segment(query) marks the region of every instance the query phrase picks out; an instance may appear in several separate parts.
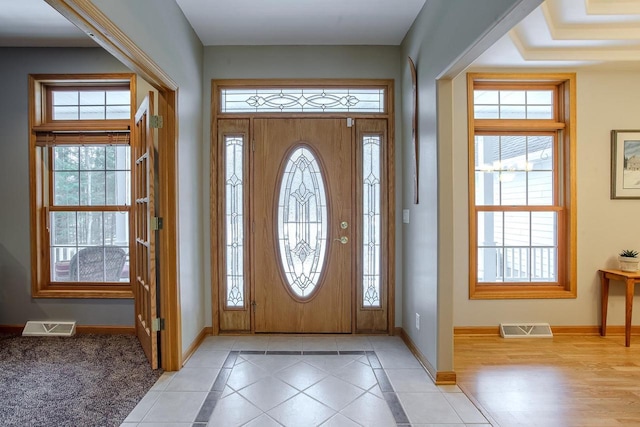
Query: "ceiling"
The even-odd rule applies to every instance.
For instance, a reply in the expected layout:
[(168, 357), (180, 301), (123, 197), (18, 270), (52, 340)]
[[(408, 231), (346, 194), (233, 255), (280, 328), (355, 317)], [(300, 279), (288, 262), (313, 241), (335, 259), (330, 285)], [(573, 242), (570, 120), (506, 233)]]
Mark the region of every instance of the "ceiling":
[(176, 0), (204, 45), (388, 45), (399, 45), (426, 1), (424, 0), (305, 0), (215, 0), (215, 7), (211, 7), (211, 2), (206, 0)]
[[(419, 0), (176, 0), (204, 45), (337, 45), (399, 45), (425, 1)], [(481, 67), (604, 67), (613, 65), (619, 68), (640, 69), (640, 0), (547, 0), (480, 57), (474, 64)], [(0, 0), (0, 46), (35, 46), (42, 47), (65, 46), (96, 46), (91, 38), (71, 24), (43, 0)]]
[(473, 65), (483, 67), (579, 67), (640, 69), (640, 0), (547, 0), (477, 59)]
[(76, 27), (43, 0), (0, 0), (0, 46), (5, 47), (79, 47), (96, 46), (96, 43), (83, 32)]

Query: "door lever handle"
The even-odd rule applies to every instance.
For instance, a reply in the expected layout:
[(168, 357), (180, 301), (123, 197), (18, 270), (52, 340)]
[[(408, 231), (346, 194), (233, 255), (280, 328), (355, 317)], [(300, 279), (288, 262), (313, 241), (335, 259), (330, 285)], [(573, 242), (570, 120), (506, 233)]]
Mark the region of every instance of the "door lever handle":
[(348, 243), (348, 237), (344, 236), (343, 236), (339, 238), (335, 238), (334, 240), (339, 242), (344, 245)]

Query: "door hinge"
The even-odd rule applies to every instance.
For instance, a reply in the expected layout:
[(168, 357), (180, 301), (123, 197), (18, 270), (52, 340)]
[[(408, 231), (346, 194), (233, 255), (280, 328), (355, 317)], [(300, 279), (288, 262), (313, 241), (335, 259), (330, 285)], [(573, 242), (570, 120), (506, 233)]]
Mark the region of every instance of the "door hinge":
[(252, 151), (255, 152), (255, 140), (252, 140)]
[(152, 324), (152, 331), (155, 332), (160, 331), (165, 329), (165, 319), (161, 318), (154, 318)]
[(251, 300), (251, 305), (254, 313), (256, 312), (256, 308), (257, 304), (255, 300), (253, 300), (252, 302)]
[(149, 120), (151, 121), (149, 123), (151, 128), (162, 128), (163, 126), (163, 117), (159, 115), (151, 115)]
[(161, 230), (163, 227), (163, 218), (159, 217), (152, 217), (151, 220), (151, 227), (153, 231)]

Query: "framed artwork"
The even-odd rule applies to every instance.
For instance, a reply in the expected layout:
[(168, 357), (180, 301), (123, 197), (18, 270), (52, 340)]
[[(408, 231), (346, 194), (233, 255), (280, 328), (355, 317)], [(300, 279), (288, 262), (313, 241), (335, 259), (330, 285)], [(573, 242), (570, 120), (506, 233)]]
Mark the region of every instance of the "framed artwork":
[(417, 120), (418, 111), (417, 92), (417, 77), (415, 65), (410, 56), (408, 60), (411, 73), (412, 85), (412, 112), (411, 116), (412, 136), (411, 146), (412, 144), (413, 163), (414, 183), (414, 204), (419, 204), (419, 152)]
[(640, 199), (640, 130), (611, 130), (611, 199)]

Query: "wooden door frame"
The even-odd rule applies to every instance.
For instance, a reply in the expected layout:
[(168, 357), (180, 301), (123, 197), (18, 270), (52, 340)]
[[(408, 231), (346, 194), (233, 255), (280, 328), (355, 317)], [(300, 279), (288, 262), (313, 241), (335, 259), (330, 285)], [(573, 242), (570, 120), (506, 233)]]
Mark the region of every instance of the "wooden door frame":
[[(218, 120), (248, 120), (247, 134), (253, 139), (253, 118), (324, 118), (384, 119), (388, 122), (385, 136), (387, 140), (386, 165), (386, 185), (382, 188), (387, 200), (385, 213), (388, 233), (385, 248), (388, 264), (385, 273), (387, 285), (386, 299), (387, 303), (387, 333), (391, 335), (395, 333), (395, 217), (395, 110), (394, 81), (390, 79), (229, 79), (219, 80), (213, 79), (211, 84), (210, 185), (211, 272), (212, 324), (213, 336), (227, 332), (240, 333), (255, 333), (254, 317), (247, 300), (244, 308), (250, 317), (250, 329), (221, 331), (220, 319), (225, 292), (220, 263), (222, 256), (219, 246), (221, 226), (224, 222), (222, 198), (224, 184), (218, 179), (222, 149), (218, 132)], [(221, 88), (243, 88), (288, 87), (384, 87), (386, 91), (385, 113), (222, 113), (218, 95)], [(352, 293), (352, 334), (370, 331), (357, 331), (356, 311), (358, 302), (355, 286)], [(245, 291), (254, 292), (249, 286), (245, 286)], [(353, 136), (357, 137), (354, 126)], [(241, 311), (234, 308), (235, 313)]]
[(158, 114), (164, 118), (163, 128), (158, 129), (159, 153), (158, 173), (160, 190), (156, 193), (159, 200), (159, 209), (163, 217), (163, 228), (159, 237), (157, 253), (161, 260), (159, 272), (161, 278), (159, 286), (160, 302), (160, 312), (164, 320), (165, 328), (160, 333), (161, 367), (167, 371), (178, 371), (182, 365), (181, 318), (179, 301), (178, 258), (177, 164), (178, 153), (177, 114), (177, 97), (178, 85), (146, 54), (103, 13), (89, 0), (44, 0), (68, 20), (87, 33), (93, 34), (93, 40), (122, 63), (142, 77), (158, 91)]

